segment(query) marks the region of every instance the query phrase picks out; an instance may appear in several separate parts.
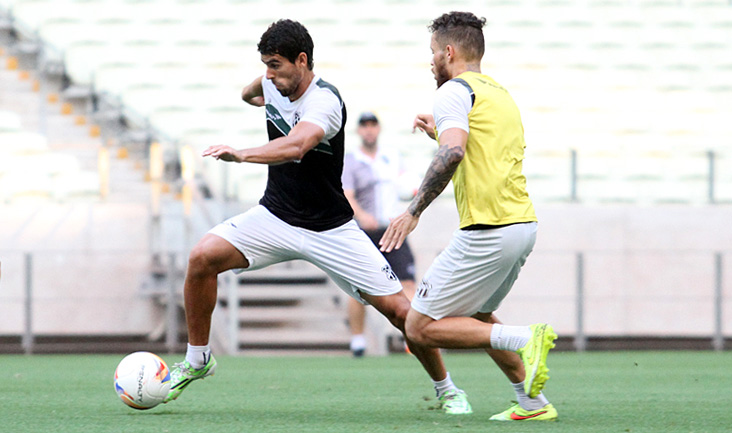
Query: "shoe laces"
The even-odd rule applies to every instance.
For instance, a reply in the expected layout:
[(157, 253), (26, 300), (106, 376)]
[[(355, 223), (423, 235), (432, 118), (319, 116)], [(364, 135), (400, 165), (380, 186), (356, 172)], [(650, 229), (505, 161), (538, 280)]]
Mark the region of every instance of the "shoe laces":
[(465, 396), (465, 392), (461, 390), (448, 390), (441, 395), (439, 399), (445, 403), (460, 399), (460, 397)]
[(190, 364), (185, 361), (181, 362), (179, 362), (174, 364), (174, 368), (172, 372), (172, 374), (177, 376), (181, 376), (186, 373), (190, 373), (192, 370)]

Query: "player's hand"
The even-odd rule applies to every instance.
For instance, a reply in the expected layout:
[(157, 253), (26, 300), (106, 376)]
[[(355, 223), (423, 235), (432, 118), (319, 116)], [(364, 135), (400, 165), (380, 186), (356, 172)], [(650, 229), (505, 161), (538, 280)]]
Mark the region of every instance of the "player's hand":
[(210, 156), (218, 160), (221, 160), (229, 162), (243, 162), (237, 151), (229, 146), (223, 145), (217, 145), (215, 146), (211, 146), (205, 150), (202, 154), (203, 157)]
[(412, 216), (408, 211), (393, 219), (392, 219), (387, 229), (379, 242), (381, 252), (390, 252), (395, 249), (399, 249), (408, 235), (415, 229), (419, 221), (419, 217)]
[(418, 129), (426, 133), (430, 138), (435, 139), (435, 131), (434, 133), (435, 124), (433, 115), (429, 114), (418, 114), (415, 118), (413, 124), (413, 134)]

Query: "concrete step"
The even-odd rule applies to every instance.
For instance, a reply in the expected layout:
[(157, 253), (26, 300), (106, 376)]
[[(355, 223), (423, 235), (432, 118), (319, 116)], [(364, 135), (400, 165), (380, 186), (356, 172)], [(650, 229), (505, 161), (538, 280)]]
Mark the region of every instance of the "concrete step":
[(238, 314), (240, 326), (245, 327), (276, 327), (293, 326), (300, 327), (306, 324), (315, 323), (330, 323), (334, 321), (339, 321), (345, 324), (346, 316), (346, 309), (332, 305), (328, 306), (326, 305), (319, 308), (285, 307), (252, 307), (240, 308)]
[(279, 330), (267, 329), (263, 330), (251, 329), (244, 329), (239, 332), (239, 350), (255, 349), (284, 350), (349, 350), (350, 337), (345, 326), (341, 325), (327, 330), (295, 329), (285, 329)]

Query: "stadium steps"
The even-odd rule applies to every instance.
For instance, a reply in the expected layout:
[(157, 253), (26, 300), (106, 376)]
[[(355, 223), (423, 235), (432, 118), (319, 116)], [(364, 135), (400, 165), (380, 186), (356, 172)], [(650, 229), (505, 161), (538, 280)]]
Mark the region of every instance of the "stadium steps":
[[(266, 351), (270, 354), (298, 352), (327, 353), (348, 353), (350, 337), (346, 323), (346, 308), (341, 300), (344, 296), (323, 271), (304, 261), (291, 261), (266, 268), (242, 273), (236, 278), (235, 297), (238, 309), (236, 316), (238, 331), (238, 350), (247, 353)], [(227, 290), (219, 289), (219, 308), (224, 310), (223, 316), (229, 317), (231, 313)]]
[[(93, 120), (88, 114), (86, 101), (67, 101), (56, 79), (40, 73), (34, 59), (20, 58), (17, 67), (9, 68), (8, 63), (14, 47), (0, 45), (0, 112), (13, 117), (5, 125), (3, 133), (27, 138), (22, 145), (7, 140), (10, 152), (33, 147), (34, 143), (27, 140), (38, 138), (38, 146), (30, 151), (69, 162), (67, 169), (68, 174), (96, 174), (100, 148), (109, 148), (110, 183), (109, 194), (102, 198), (98, 188), (77, 188), (78, 182), (94, 183), (94, 176), (63, 178), (55, 171), (46, 175), (55, 182), (42, 194), (20, 194), (7, 197), (1, 204), (0, 245), (4, 275), (0, 306), (0, 353), (22, 353), (23, 313), (24, 268), (22, 256), (26, 253), (32, 254), (34, 267), (33, 288), (36, 302), (33, 315), (34, 353), (52, 353), (89, 352), (126, 353), (137, 350), (164, 351), (166, 346), (153, 334), (159, 322), (158, 306), (137, 289), (139, 276), (150, 272), (146, 254), (150, 247), (149, 218), (150, 184), (145, 181), (147, 166), (144, 153), (136, 151), (135, 144), (90, 133)], [(138, 316), (133, 322), (119, 314), (103, 314), (104, 304), (113, 307), (109, 311), (134, 310)], [(75, 189), (68, 195), (57, 194), (61, 180), (72, 180), (66, 187)], [(80, 307), (90, 299), (95, 299), (97, 308)], [(165, 195), (163, 202), (178, 204), (171, 195)], [(69, 277), (78, 269), (87, 269), (75, 277)], [(127, 267), (123, 272), (119, 267), (121, 262)], [(67, 314), (73, 309), (73, 321)], [(59, 169), (51, 163), (49, 170)], [(82, 288), (85, 296), (77, 296)], [(54, 270), (55, 265), (65, 269)]]

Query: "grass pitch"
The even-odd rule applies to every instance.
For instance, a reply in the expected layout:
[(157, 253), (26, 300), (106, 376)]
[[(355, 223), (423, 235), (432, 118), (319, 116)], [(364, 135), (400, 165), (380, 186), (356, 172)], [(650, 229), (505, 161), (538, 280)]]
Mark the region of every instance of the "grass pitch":
[[(488, 422), (490, 415), (506, 409), (514, 397), (510, 386), (487, 356), (476, 354), (451, 354), (444, 357), (455, 383), (467, 391), (475, 413), (468, 416), (448, 416), (434, 409), (436, 403), (430, 381), (415, 359), (408, 355), (393, 355), (385, 358), (311, 357), (268, 358), (220, 357), (216, 376), (192, 384), (177, 401), (145, 411), (131, 410), (119, 400), (113, 388), (112, 374), (122, 356), (0, 356), (0, 432), (24, 433), (187, 432), (420, 432), (622, 432), (729, 432), (732, 422), (726, 402), (732, 397), (732, 352), (595, 352), (591, 353), (550, 353), (550, 378), (545, 393), (560, 413), (558, 422), (506, 423)], [(183, 357), (164, 355), (170, 365)]]

